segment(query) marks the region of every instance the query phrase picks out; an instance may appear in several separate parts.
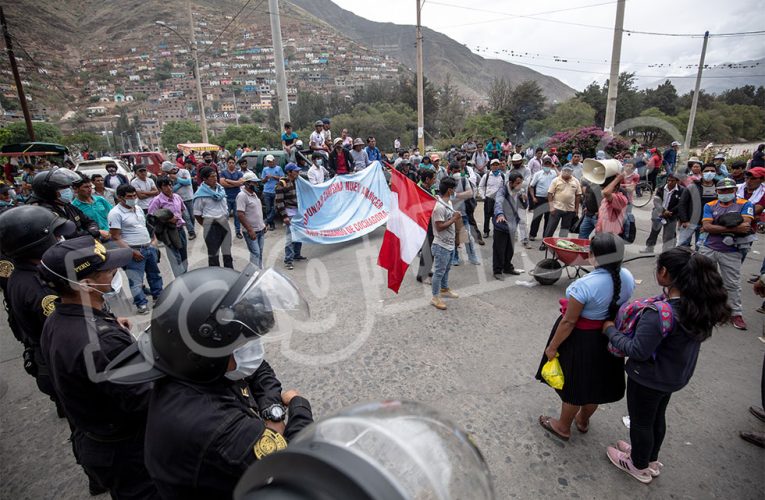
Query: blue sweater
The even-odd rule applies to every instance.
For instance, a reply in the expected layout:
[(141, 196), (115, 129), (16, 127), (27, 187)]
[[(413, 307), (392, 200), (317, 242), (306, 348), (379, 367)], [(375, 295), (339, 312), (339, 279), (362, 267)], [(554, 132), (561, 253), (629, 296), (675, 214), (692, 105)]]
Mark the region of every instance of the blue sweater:
[(605, 332), (613, 346), (625, 353), (629, 358), (625, 367), (628, 376), (641, 385), (664, 392), (675, 392), (687, 385), (695, 370), (701, 343), (690, 337), (678, 318), (676, 310), (680, 299), (672, 299), (668, 302), (673, 306), (674, 320), (674, 328), (666, 337), (662, 337), (658, 313), (652, 309), (644, 310), (637, 324), (635, 334), (631, 339), (612, 327)]

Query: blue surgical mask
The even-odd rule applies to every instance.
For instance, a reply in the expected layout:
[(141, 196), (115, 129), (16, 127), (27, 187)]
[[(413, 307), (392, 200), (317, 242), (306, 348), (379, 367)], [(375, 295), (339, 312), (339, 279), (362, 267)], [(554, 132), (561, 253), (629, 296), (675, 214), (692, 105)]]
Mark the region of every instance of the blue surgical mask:
[(253, 375), (263, 362), (264, 356), (264, 349), (260, 338), (254, 338), (233, 351), (233, 354), (236, 366), (234, 370), (226, 372), (225, 377), (231, 380), (240, 380)]
[(702, 175), (703, 180), (708, 181), (710, 181), (714, 179), (716, 175), (716, 173), (707, 171), (708, 172), (703, 172)]
[(545, 173), (549, 173), (551, 169), (551, 167), (545, 166), (543, 166), (543, 170)]
[(724, 203), (728, 203), (734, 201), (736, 198), (736, 193), (728, 193), (726, 194), (718, 193), (717, 197), (719, 202)]
[(61, 201), (65, 203), (71, 203), (73, 200), (74, 196), (74, 192), (72, 188), (71, 187), (67, 187), (58, 191), (60, 198)]

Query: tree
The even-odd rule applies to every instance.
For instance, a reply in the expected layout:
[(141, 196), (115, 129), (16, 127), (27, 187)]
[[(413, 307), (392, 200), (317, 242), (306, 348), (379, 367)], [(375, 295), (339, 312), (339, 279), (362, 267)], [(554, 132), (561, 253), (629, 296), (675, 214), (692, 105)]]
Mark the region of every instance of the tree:
[(522, 133), (525, 123), (529, 120), (538, 120), (543, 119), (545, 115), (544, 110), (546, 100), (538, 83), (531, 81), (525, 81), (513, 88), (509, 108), (504, 109), (504, 129), (512, 135), (517, 136)]
[[(431, 81), (424, 77), (423, 85), (424, 126), (426, 130), (435, 130), (435, 119), (438, 112), (438, 97)], [(417, 111), (417, 87), (415, 75), (410, 78), (402, 76), (399, 81), (399, 87), (398, 92), (391, 103), (403, 103), (413, 110)]]
[(333, 124), (337, 129), (347, 128), (351, 137), (360, 137), (364, 139), (368, 136), (375, 136), (379, 148), (384, 151), (392, 149), (393, 142), (396, 137), (400, 137), (404, 145), (409, 141), (416, 142), (416, 112), (404, 104), (378, 103), (376, 104), (361, 104), (354, 106), (350, 113), (338, 115), (333, 118)]
[[(633, 136), (635, 133), (643, 135), (643, 143), (648, 146), (667, 144), (676, 139), (666, 129), (652, 126), (639, 126), (632, 129)], [(684, 129), (685, 125), (680, 123), (677, 117), (668, 115), (656, 107), (652, 107), (641, 112), (640, 116), (659, 119), (680, 130)]]
[[(30, 141), (27, 131), (26, 125), (24, 121), (20, 121), (12, 123), (4, 128), (4, 133), (2, 139), (3, 145), (20, 143)], [(60, 143), (62, 136), (58, 127), (48, 123), (33, 122), (32, 126), (35, 133), (35, 139), (37, 142)]]
[(438, 92), (438, 107), (434, 122), (436, 135), (443, 137), (454, 138), (463, 127), (466, 116), (464, 99), (459, 93), (457, 89), (451, 82), (451, 76), (448, 72), (444, 83)]
[(201, 130), (196, 123), (188, 120), (174, 121), (166, 122), (162, 130), (161, 137), (162, 147), (167, 150), (175, 150), (178, 143), (193, 142), (201, 142), (202, 137)]
[(601, 87), (596, 82), (592, 82), (582, 91), (576, 93), (575, 97), (595, 109), (595, 123), (600, 126), (603, 126), (605, 119), (606, 101), (606, 97)]
[(647, 89), (644, 91), (645, 95), (644, 100), (644, 106), (648, 108), (654, 107), (659, 109), (663, 113), (667, 115), (673, 115), (677, 114), (678, 96), (676, 89), (669, 79), (654, 89)]
[(246, 124), (237, 126), (230, 126), (225, 129), (224, 133), (211, 139), (211, 143), (222, 145), (231, 151), (235, 149), (237, 144), (247, 143), (253, 149), (264, 147), (268, 149), (276, 149), (280, 142), (280, 135), (274, 130), (265, 130), (255, 125)]
[(98, 151), (103, 151), (107, 149), (107, 142), (101, 134), (90, 132), (80, 132), (68, 135), (67, 135), (62, 138), (61, 143), (67, 146), (71, 147), (73, 146), (82, 151), (82, 150), (86, 149)]
[(511, 106), (512, 98), (512, 88), (509, 82), (504, 78), (494, 78), (491, 83), (487, 94), (489, 107), (492, 111), (501, 111), (507, 109)]
[[(290, 111), (291, 122), (294, 129), (302, 129), (313, 125), (314, 122), (325, 117), (326, 109), (325, 103), (323, 97), (317, 93), (308, 91), (300, 90), (297, 95), (297, 105), (291, 106)], [(279, 123), (277, 130), (282, 128), (283, 124)], [(278, 109), (275, 114), (278, 116)]]
[(462, 134), (465, 137), (471, 136), (480, 140), (487, 139), (493, 137), (501, 137), (505, 135), (503, 131), (503, 118), (497, 113), (491, 113), (482, 115), (474, 115), (466, 119)]
[[(524, 131), (526, 137), (534, 138), (542, 136), (547, 137), (558, 131), (560, 131), (594, 125), (596, 111), (590, 105), (575, 97), (557, 105), (553, 109), (552, 113), (543, 120), (529, 120), (526, 124)], [(530, 142), (539, 142), (533, 140)]]

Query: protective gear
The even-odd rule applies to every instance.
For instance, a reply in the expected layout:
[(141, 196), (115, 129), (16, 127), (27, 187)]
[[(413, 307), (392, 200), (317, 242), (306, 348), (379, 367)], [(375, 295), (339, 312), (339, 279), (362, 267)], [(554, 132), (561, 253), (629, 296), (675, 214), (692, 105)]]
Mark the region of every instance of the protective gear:
[(307, 320), (309, 312), (308, 304), (291, 280), (273, 269), (261, 271), (251, 264), (241, 274), (229, 268), (204, 268), (193, 270), (178, 277), (165, 289), (156, 303), (150, 328), (139, 338), (136, 346), (129, 347), (109, 364), (107, 370), (109, 379), (118, 383), (133, 383), (152, 380), (168, 375), (176, 379), (197, 383), (210, 383), (223, 377), (227, 370), (231, 353), (251, 339), (273, 332), (290, 333), (293, 321)]
[(262, 363), (265, 352), (260, 338), (255, 338), (233, 351), (233, 354), (236, 365), (236, 369), (226, 372), (225, 377), (231, 380), (239, 380), (252, 376)]
[(715, 179), (716, 173), (714, 172), (703, 172), (702, 175), (703, 180), (707, 181), (711, 181)]
[(127, 199), (125, 200), (125, 204), (127, 207), (134, 208), (137, 204), (137, 199)]
[(60, 236), (67, 236), (75, 232), (76, 228), (74, 224), (43, 207), (31, 205), (24, 205), (7, 211), (0, 215), (0, 251), (4, 255), (11, 258), (40, 259), (45, 251), (59, 241)]
[(724, 203), (728, 203), (734, 201), (736, 198), (736, 193), (728, 193), (724, 194), (722, 193), (718, 193), (717, 197), (719, 202)]
[(543, 166), (543, 169), (544, 173), (549, 173), (551, 169), (551, 167), (545, 166)]
[(65, 168), (53, 168), (47, 171), (42, 171), (35, 175), (32, 181), (32, 189), (35, 196), (39, 199), (54, 203), (57, 199), (57, 192), (62, 189), (71, 187), (73, 183), (79, 181), (81, 178), (77, 173)]
[(58, 191), (60, 200), (65, 203), (70, 203), (73, 201), (74, 197), (74, 190), (70, 187), (66, 188), (65, 188)]

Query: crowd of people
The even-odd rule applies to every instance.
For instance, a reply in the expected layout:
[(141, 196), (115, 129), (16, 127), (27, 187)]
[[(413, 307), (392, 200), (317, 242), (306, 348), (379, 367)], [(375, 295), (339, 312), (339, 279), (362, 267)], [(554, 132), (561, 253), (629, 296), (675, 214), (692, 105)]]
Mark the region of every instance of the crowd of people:
[[(471, 138), (441, 155), (400, 148), (390, 157), (380, 151), (373, 136), (353, 139), (345, 130), (332, 140), (330, 120), (318, 120), (305, 150), (288, 122), (280, 139), (288, 160), (282, 167), (271, 154), (259, 174), (248, 167), (246, 144), (215, 156), (206, 150), (198, 162), (193, 152), (163, 163), (155, 176), (139, 163), (131, 180), (109, 165), (106, 175), (85, 175), (68, 166), (22, 165), (20, 178), (0, 186), (0, 239), (2, 282), (12, 332), (25, 347), (23, 365), (72, 428), (73, 453), (89, 478), (92, 493), (110, 490), (114, 498), (188, 498), (229, 494), (246, 466), (262, 456), (258, 449), (276, 450), (312, 420), (310, 404), (295, 391), (285, 391), (265, 359), (259, 337), (278, 326), (271, 306), (289, 304), (298, 309), (302, 297), (286, 277), (263, 268), (264, 239), (281, 221), (285, 232), (284, 269), (304, 260), (301, 243), (293, 241), (290, 223), (299, 212), (295, 183), (302, 174), (313, 184), (363, 170), (377, 161), (407, 177), (436, 199), (415, 279), (432, 288), (431, 305), (442, 311), (458, 295), (448, 284), (451, 267), (463, 265), (462, 246), (470, 265), (484, 264), (479, 248), (491, 238), (492, 276), (499, 281), (521, 273), (513, 264), (516, 242), (531, 250), (538, 238), (575, 234), (590, 241), (589, 256), (594, 270), (568, 287), (559, 318), (551, 332), (539, 370), (548, 360), (559, 359), (565, 379), (559, 418), (540, 416), (541, 427), (567, 441), (572, 423), (584, 434), (598, 405), (626, 398), (631, 417), (630, 442), (618, 441), (606, 451), (613, 464), (646, 484), (660, 473), (659, 451), (665, 434), (665, 413), (671, 394), (683, 388), (692, 376), (701, 343), (722, 323), (744, 330), (741, 266), (764, 223), (765, 171), (762, 145), (749, 162), (726, 165), (724, 156), (706, 164), (694, 156), (680, 166), (676, 143), (663, 154), (635, 143), (609, 160), (601, 151), (596, 156), (603, 173), (596, 177), (580, 151), (546, 151), (492, 138), (484, 144)], [(632, 201), (645, 195), (654, 192), (652, 224), (643, 252), (652, 254), (661, 234), (663, 250), (657, 259), (656, 278), (665, 291), (640, 317), (629, 336), (620, 328), (617, 317), (634, 292), (634, 278), (622, 265), (624, 246), (636, 238)], [(127, 318), (117, 318), (108, 309), (109, 298), (121, 290), (120, 268), (125, 271), (136, 314), (152, 314), (148, 349), (135, 344)], [(143, 361), (153, 356), (153, 368), (143, 377), (100, 378), (93, 375)], [(189, 244), (201, 225), (208, 266), (189, 271)], [(232, 245), (242, 239), (250, 258), (242, 273), (235, 272)], [(161, 276), (161, 242), (174, 279)], [(765, 296), (765, 274), (751, 278), (757, 292)], [(214, 354), (200, 354), (189, 345), (219, 348)], [(189, 298), (181, 292), (204, 288), (206, 294)], [(94, 337), (101, 349), (86, 361)], [(653, 373), (640, 369), (649, 362), (661, 369)], [(474, 216), (482, 203), (482, 228)], [(276, 300), (273, 294), (289, 296), (290, 300)]]

